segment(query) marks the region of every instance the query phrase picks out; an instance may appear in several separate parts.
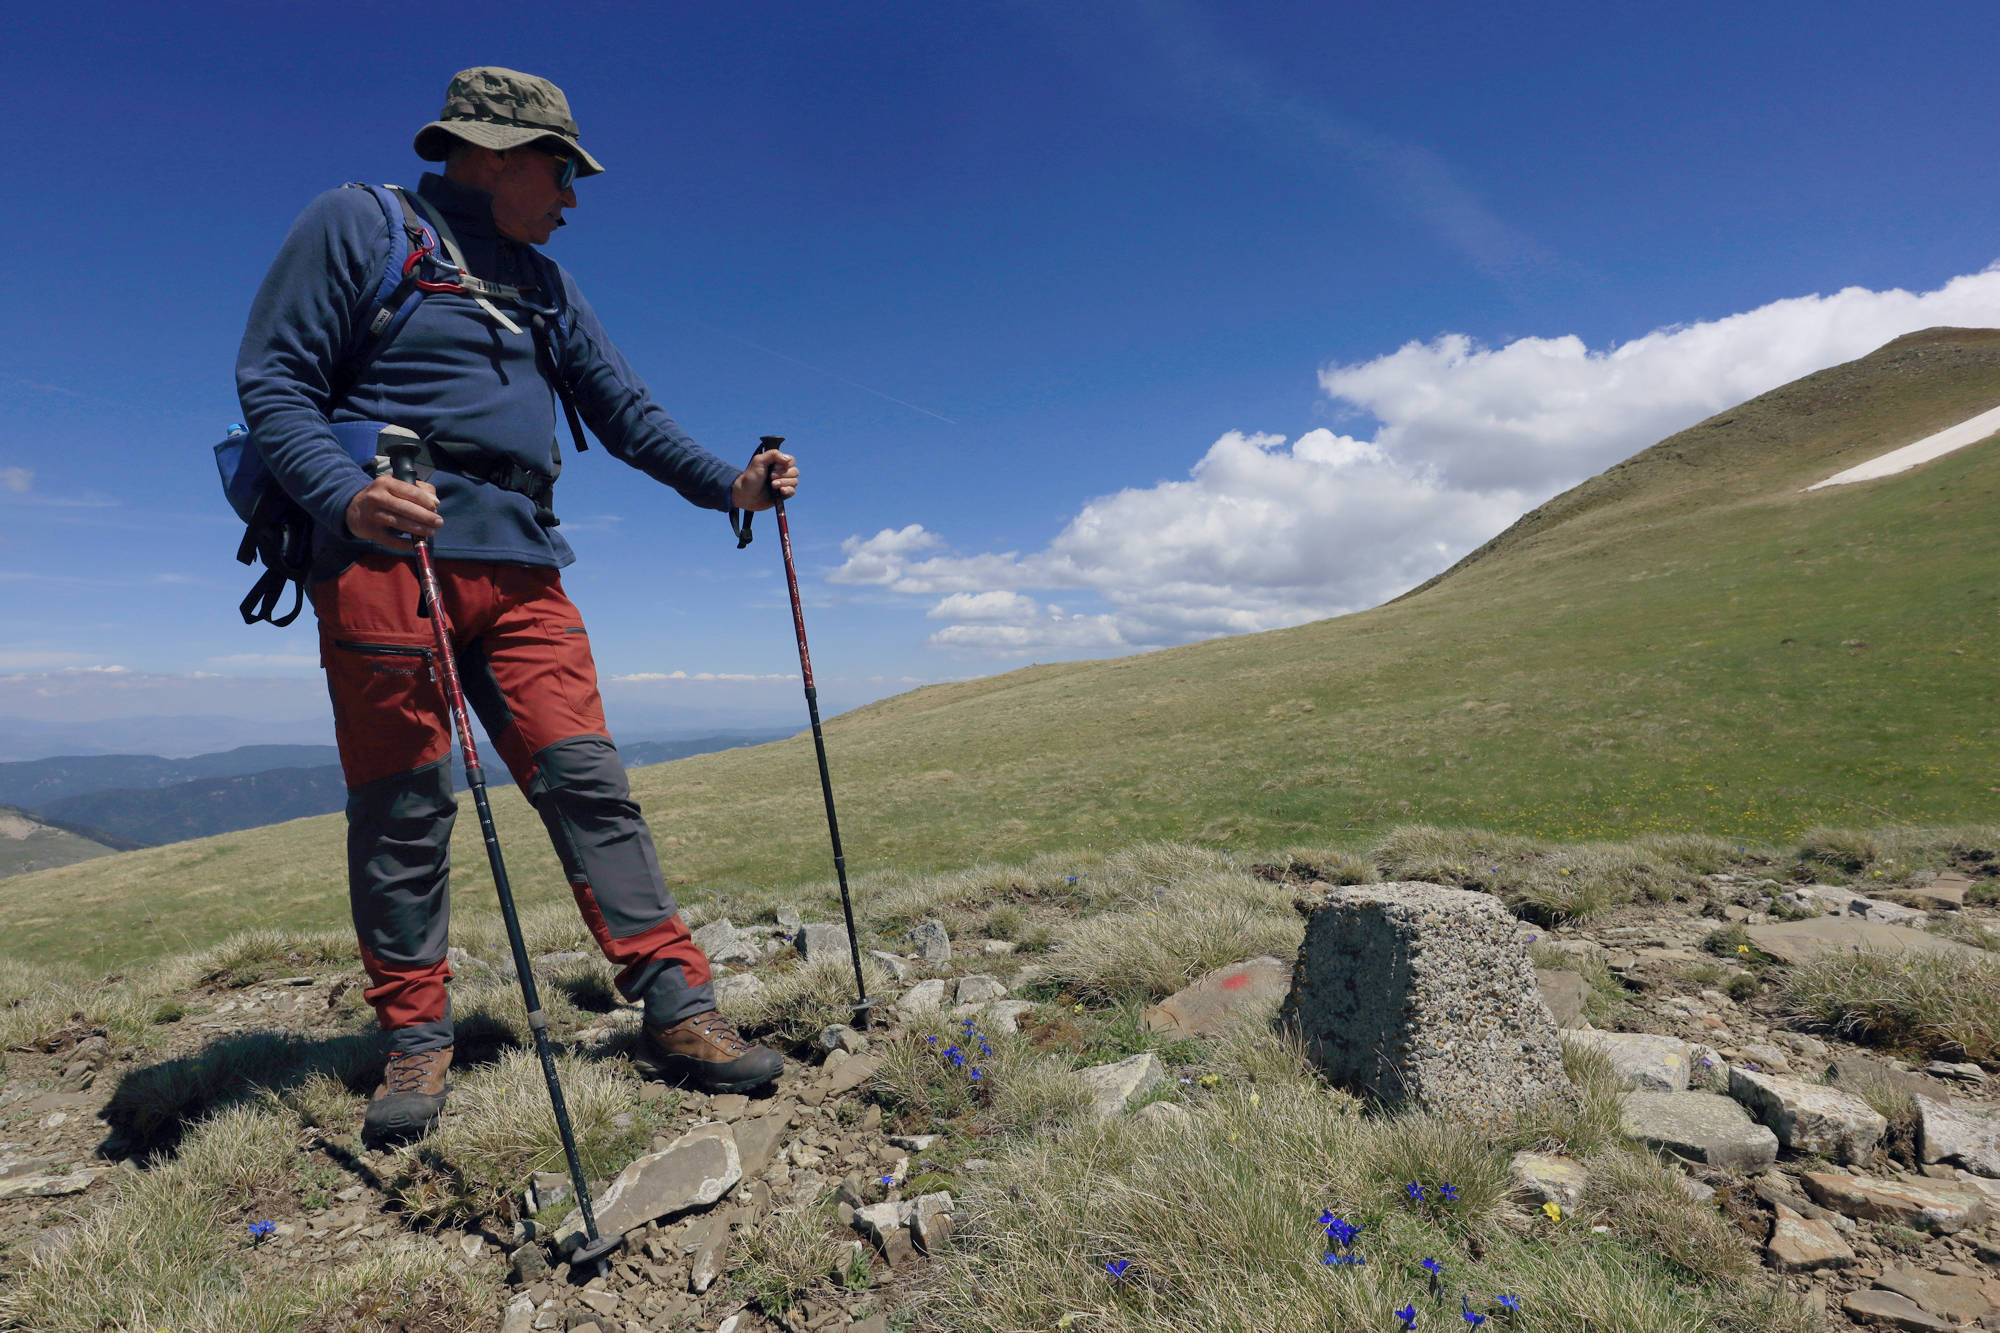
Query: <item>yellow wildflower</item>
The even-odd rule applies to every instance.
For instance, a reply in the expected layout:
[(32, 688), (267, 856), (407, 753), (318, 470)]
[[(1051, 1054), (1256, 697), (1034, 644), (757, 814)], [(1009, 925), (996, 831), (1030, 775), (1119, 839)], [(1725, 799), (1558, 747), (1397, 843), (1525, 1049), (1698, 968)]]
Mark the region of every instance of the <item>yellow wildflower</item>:
[(1542, 1207), (1542, 1211), (1549, 1217), (1552, 1222), (1561, 1222), (1561, 1209), (1557, 1203), (1551, 1201), (1545, 1203)]

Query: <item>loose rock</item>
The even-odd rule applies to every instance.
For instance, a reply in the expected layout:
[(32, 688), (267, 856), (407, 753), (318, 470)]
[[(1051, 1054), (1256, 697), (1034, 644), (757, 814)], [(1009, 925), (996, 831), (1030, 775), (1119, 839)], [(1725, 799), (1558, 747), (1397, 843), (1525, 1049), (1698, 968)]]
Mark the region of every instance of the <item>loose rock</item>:
[(1631, 1092), (1621, 1099), (1621, 1131), (1629, 1138), (1653, 1148), (1665, 1150), (1683, 1158), (1727, 1170), (1747, 1173), (1761, 1170), (1775, 1162), (1779, 1140), (1767, 1126), (1755, 1122), (1736, 1100), (1706, 1092), (1659, 1093)]
[(1775, 1204), (1776, 1220), (1766, 1247), (1766, 1254), (1773, 1266), (1784, 1272), (1802, 1272), (1853, 1266), (1858, 1257), (1829, 1223), (1820, 1219), (1808, 1219), (1783, 1204)]
[(1642, 1033), (1615, 1033), (1584, 1029), (1562, 1031), (1562, 1039), (1603, 1053), (1627, 1087), (1636, 1090), (1669, 1093), (1686, 1091), (1692, 1063), (1688, 1043), (1673, 1037)]
[(1967, 1185), (1928, 1180), (1893, 1181), (1831, 1173), (1807, 1172), (1801, 1177), (1808, 1192), (1819, 1204), (1855, 1218), (1899, 1222), (1945, 1236), (1985, 1222), (1992, 1213), (1984, 1193)]
[(951, 959), (951, 948), (949, 934), (941, 921), (933, 919), (921, 923), (908, 932), (907, 938), (913, 950), (922, 961), (935, 965), (947, 962)]
[(1243, 1015), (1271, 1011), (1282, 1002), (1291, 982), (1291, 967), (1276, 957), (1260, 956), (1216, 970), (1145, 1011), (1144, 1018), (1152, 1029), (1184, 1036), (1208, 1038), (1218, 1036)]
[(1151, 1053), (1144, 1053), (1112, 1064), (1091, 1067), (1078, 1071), (1079, 1077), (1092, 1088), (1095, 1095), (1094, 1111), (1101, 1118), (1107, 1118), (1124, 1110), (1131, 1100), (1148, 1092), (1166, 1077), (1164, 1065)]
[(1823, 1085), (1758, 1073), (1733, 1065), (1729, 1073), (1729, 1094), (1775, 1132), (1781, 1145), (1795, 1151), (1810, 1152), (1849, 1163), (1861, 1163), (1886, 1133), (1888, 1121), (1856, 1094)]

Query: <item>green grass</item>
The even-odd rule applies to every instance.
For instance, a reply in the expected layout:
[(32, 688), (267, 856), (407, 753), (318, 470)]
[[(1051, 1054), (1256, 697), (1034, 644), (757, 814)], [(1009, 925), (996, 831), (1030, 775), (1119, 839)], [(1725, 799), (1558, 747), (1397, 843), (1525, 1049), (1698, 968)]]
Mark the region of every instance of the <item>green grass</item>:
[[(1430, 587), (1363, 614), (1116, 660), (1048, 665), (889, 698), (828, 722), (827, 741), (851, 866), (914, 875), (969, 864), (1073, 856), (1086, 867), (1099, 848), (1167, 838), (1212, 848), (1363, 847), (1393, 825), (1428, 824), (1575, 844), (1704, 831), (1741, 845), (1792, 842), (1812, 828), (1960, 824), (1990, 817), (2000, 750), (1991, 664), (2000, 654), (2000, 529), (1984, 519), (2000, 500), (2000, 451), (1989, 441), (1890, 479), (1806, 495), (1803, 486), (2000, 402), (2000, 333), (1909, 337), (1721, 414), (1556, 497)], [(1, 950), (23, 957), (70, 957), (102, 970), (212, 942), (256, 925), (337, 929), (346, 915), (341, 820), (333, 815), (0, 880)], [(633, 778), (672, 881), (690, 901), (804, 890), (830, 907), (829, 861), (810, 738), (638, 769)], [(568, 898), (539, 822), (514, 792), (494, 801), (517, 892), (528, 905)], [(489, 916), (490, 887), (469, 819), (457, 859), (460, 920)], [(1554, 888), (1551, 915), (1591, 906)]]

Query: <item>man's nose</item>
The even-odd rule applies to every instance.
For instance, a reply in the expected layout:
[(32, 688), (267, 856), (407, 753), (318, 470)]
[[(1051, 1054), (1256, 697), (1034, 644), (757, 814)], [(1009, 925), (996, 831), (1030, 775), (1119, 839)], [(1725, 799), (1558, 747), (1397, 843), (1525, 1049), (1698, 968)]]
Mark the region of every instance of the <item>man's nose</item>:
[(573, 185), (560, 191), (559, 199), (566, 208), (575, 209), (578, 205), (577, 196)]

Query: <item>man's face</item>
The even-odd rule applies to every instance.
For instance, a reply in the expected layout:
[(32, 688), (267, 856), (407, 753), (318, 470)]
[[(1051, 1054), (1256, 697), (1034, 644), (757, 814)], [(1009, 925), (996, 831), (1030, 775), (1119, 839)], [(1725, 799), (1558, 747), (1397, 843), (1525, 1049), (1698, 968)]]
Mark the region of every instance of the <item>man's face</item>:
[(491, 186), (492, 206), (496, 227), (504, 235), (516, 241), (537, 245), (545, 244), (561, 221), (562, 210), (578, 206), (574, 188), (558, 189), (556, 185), (560, 164), (553, 154), (529, 147), (512, 149), (500, 155), (500, 169)]

